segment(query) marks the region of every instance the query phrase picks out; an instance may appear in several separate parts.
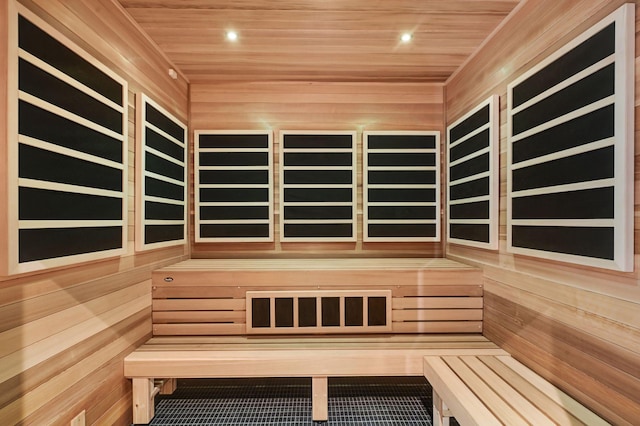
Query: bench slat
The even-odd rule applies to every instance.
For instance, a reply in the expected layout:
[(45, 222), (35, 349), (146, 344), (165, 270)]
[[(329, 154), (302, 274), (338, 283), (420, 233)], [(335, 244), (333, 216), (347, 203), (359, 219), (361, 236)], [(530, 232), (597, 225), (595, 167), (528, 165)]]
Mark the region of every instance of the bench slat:
[[(424, 359), (424, 375), (438, 394), (446, 403), (449, 408), (454, 414), (459, 423), (467, 426), (482, 426), (501, 425), (500, 421), (494, 416), (478, 398), (452, 370), (444, 361), (441, 357), (427, 356)], [(465, 401), (465, 404), (460, 403), (461, 399)]]
[(579, 402), (564, 392), (530, 369), (511, 357), (499, 357), (499, 360), (523, 377), (541, 391), (574, 416), (584, 423), (591, 426), (609, 425), (610, 424), (601, 418)]
[(522, 417), (522, 416), (509, 405), (469, 367), (458, 357), (442, 357), (445, 362), (474, 394), (485, 404), (502, 423), (511, 426), (528, 426), (529, 424)]
[(462, 361), (466, 364), (480, 377), (504, 400), (525, 418), (530, 423), (536, 426), (552, 426), (556, 424), (519, 392), (519, 390), (503, 379), (485, 364), (477, 357), (460, 357)]
[(500, 357), (480, 356), (479, 359), (507, 382), (522, 395), (526, 397), (531, 403), (542, 410), (557, 424), (578, 424), (582, 422), (574, 417), (548, 395), (537, 388), (523, 377), (514, 371), (501, 361)]

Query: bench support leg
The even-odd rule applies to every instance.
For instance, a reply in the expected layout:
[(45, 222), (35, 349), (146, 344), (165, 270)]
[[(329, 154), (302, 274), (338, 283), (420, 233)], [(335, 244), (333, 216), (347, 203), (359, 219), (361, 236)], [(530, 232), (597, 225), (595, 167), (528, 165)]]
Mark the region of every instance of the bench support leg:
[(328, 377), (312, 377), (312, 421), (328, 421)]
[(162, 385), (159, 392), (161, 395), (170, 395), (174, 393), (177, 388), (177, 379), (175, 378), (168, 378), (170, 379), (165, 379), (162, 383)]
[(451, 414), (448, 408), (444, 402), (436, 392), (434, 389), (433, 394), (433, 426), (449, 426)]
[(155, 394), (154, 378), (133, 378), (132, 381), (133, 407), (133, 424), (146, 424), (150, 422), (154, 415), (154, 402), (153, 398)]

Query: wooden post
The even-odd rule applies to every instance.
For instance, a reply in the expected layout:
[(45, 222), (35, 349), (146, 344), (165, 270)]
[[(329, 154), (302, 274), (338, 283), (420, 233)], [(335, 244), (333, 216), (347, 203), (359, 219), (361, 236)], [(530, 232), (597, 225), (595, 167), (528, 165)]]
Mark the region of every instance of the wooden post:
[(174, 393), (177, 388), (177, 379), (175, 378), (167, 378), (169, 379), (164, 379), (160, 389), (160, 394), (163, 395), (169, 395)]
[(432, 394), (433, 400), (433, 426), (449, 426), (451, 414), (448, 408), (444, 402), (436, 392), (434, 389)]
[(312, 377), (312, 421), (328, 421), (328, 379), (325, 375), (324, 377)]
[(133, 405), (133, 424), (148, 424), (154, 416), (154, 404), (153, 397), (155, 393), (154, 390), (154, 382), (152, 378), (133, 378), (132, 381)]

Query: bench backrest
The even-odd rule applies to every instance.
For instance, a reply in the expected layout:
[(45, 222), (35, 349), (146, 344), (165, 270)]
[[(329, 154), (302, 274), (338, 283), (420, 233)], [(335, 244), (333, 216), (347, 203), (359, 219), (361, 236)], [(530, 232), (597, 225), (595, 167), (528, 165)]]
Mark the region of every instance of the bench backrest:
[[(308, 327), (284, 327), (284, 333), (324, 333), (345, 332), (345, 327), (322, 329), (322, 296), (338, 298), (338, 320), (346, 327), (348, 311), (344, 307), (347, 302), (356, 307), (360, 304), (363, 323), (360, 329), (352, 328), (346, 332), (421, 333), (482, 333), (482, 273), (477, 269), (443, 259), (425, 266), (424, 260), (372, 259), (290, 260), (297, 265), (304, 261), (304, 268), (279, 264), (275, 267), (260, 258), (231, 262), (209, 260), (192, 260), (153, 272), (153, 335), (241, 335), (255, 333), (280, 333), (275, 328), (275, 298), (291, 299), (291, 309), (299, 308), (298, 301), (300, 297), (316, 297), (316, 314), (319, 319), (315, 329)], [(255, 292), (263, 292), (264, 298), (269, 299), (269, 327), (252, 327), (253, 302), (261, 294)], [(379, 299), (370, 299), (377, 291), (385, 295), (385, 323), (382, 327), (379, 320), (368, 329), (369, 300), (380, 305)], [(345, 300), (347, 295), (358, 300)], [(281, 301), (282, 306), (289, 305), (288, 301)], [(299, 322), (299, 310), (294, 319)], [(264, 307), (266, 302), (255, 302)]]

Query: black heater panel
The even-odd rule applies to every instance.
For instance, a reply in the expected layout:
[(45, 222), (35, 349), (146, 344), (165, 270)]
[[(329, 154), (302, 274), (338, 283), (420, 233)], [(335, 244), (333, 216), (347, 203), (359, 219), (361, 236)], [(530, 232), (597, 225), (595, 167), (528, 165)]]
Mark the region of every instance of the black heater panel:
[(266, 242), (273, 241), (273, 186), (272, 133), (263, 131), (195, 131), (195, 204), (196, 242)]
[(622, 271), (633, 271), (633, 227), (634, 135), (633, 120), (634, 30), (634, 5), (625, 4), (509, 84), (507, 113), (509, 119), (507, 179), (507, 249), (513, 253)]
[(355, 166), (356, 132), (336, 132), (280, 131), (280, 193), (282, 197), (280, 205), (280, 239), (284, 242), (317, 242), (356, 241), (356, 183)]
[(141, 227), (136, 230), (136, 250), (147, 250), (186, 243), (187, 193), (187, 125), (148, 96), (142, 93), (137, 96), (136, 122), (138, 162), (136, 170), (137, 180), (141, 184), (140, 196), (137, 200), (136, 214)]
[(498, 248), (499, 150), (499, 98), (496, 94), (482, 102), (447, 127), (447, 242), (494, 250)]
[(364, 218), (363, 237), (365, 241), (379, 242), (440, 241), (440, 133), (426, 131), (365, 131), (363, 143), (363, 213)]
[(16, 96), (8, 101), (12, 110), (9, 117), (16, 117), (10, 128), (17, 128), (17, 133), (8, 137), (11, 156), (8, 161), (16, 166), (3, 171), (12, 186), (4, 208), (14, 209), (10, 216), (16, 218), (8, 228), (8, 238), (17, 245), (2, 263), (3, 275), (23, 273), (122, 255), (126, 252), (127, 234), (127, 189), (128, 151), (127, 125), (128, 121), (127, 82), (63, 35), (48, 31), (49, 25), (25, 9), (8, 18), (16, 21), (17, 37), (10, 40), (15, 56), (8, 58), (13, 72), (9, 73), (9, 87), (17, 87)]

